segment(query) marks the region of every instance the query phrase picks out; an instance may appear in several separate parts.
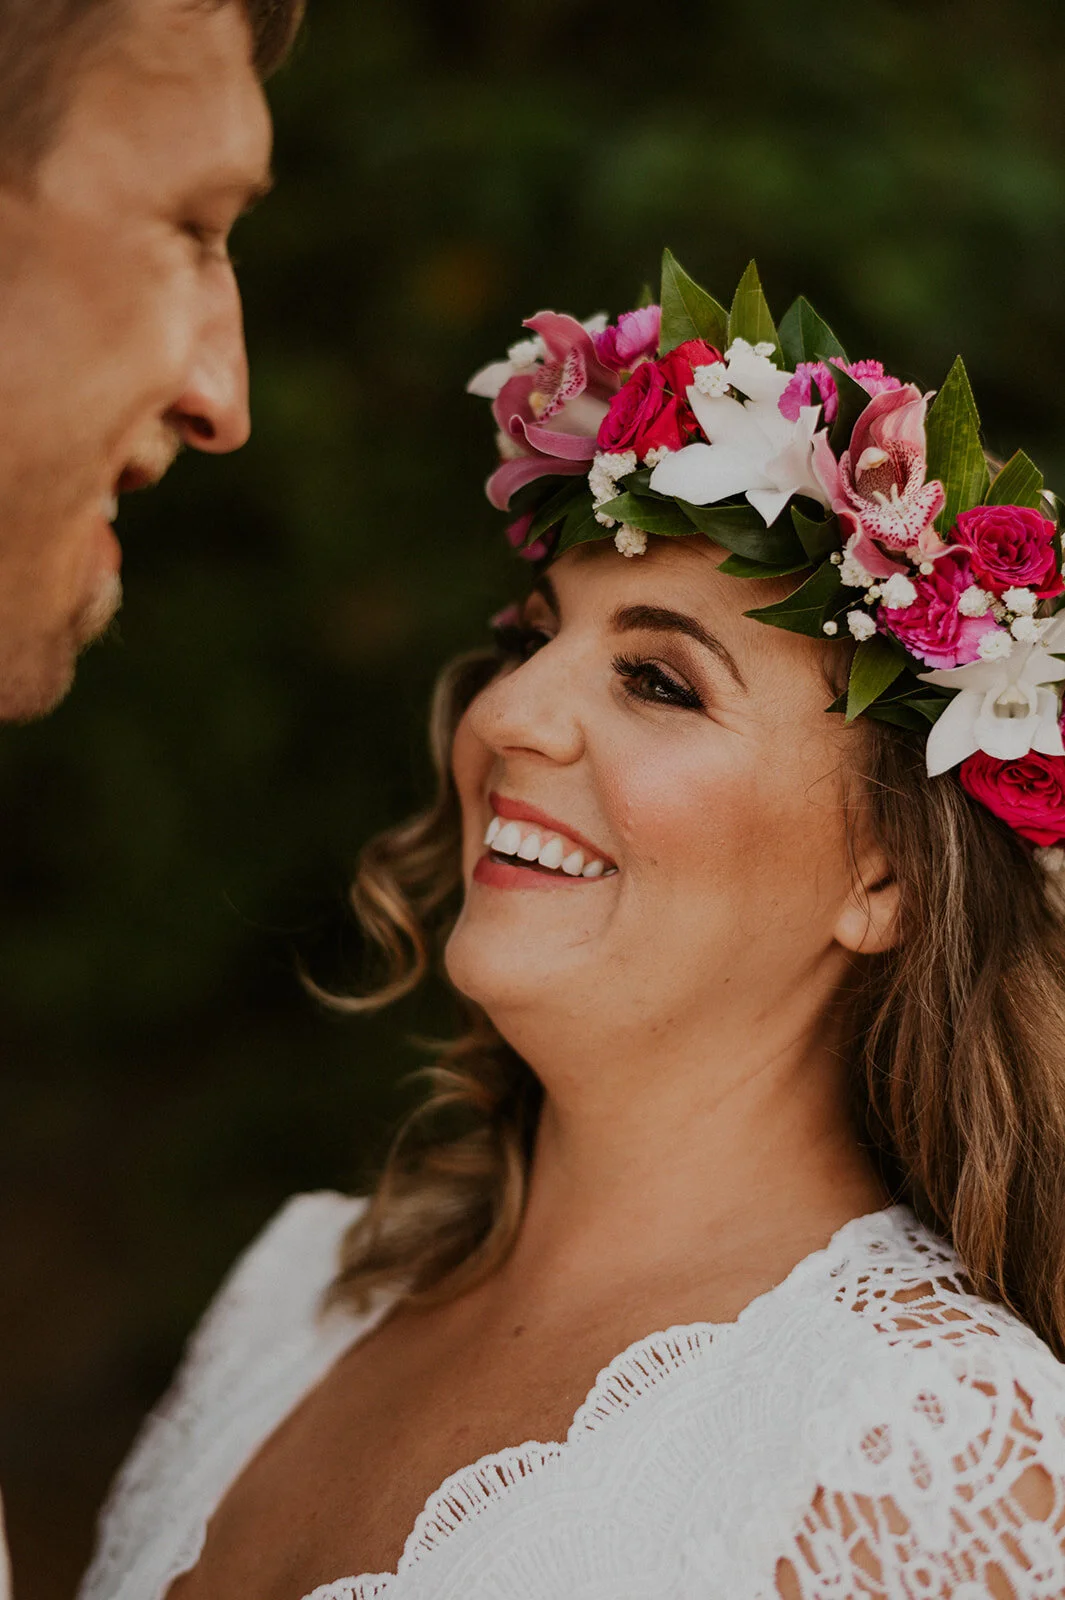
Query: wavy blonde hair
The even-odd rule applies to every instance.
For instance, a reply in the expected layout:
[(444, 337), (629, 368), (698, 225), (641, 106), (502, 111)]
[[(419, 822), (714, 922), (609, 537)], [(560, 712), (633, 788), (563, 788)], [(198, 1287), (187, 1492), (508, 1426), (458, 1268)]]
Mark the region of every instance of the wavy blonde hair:
[[(900, 939), (894, 951), (861, 961), (849, 1029), (855, 1123), (894, 1197), (908, 1201), (923, 1220), (952, 1241), (977, 1292), (1012, 1307), (1057, 1353), (1065, 1358), (1065, 918), (1031, 853), (1010, 830), (968, 797), (953, 778), (927, 778), (921, 737), (871, 722), (863, 773), (875, 828), (900, 888)], [(507, 1256), (520, 1224), (541, 1096), (538, 1079), (478, 1008), (467, 1003), (468, 1028), (428, 1069), (429, 1093), (398, 1132), (368, 1207), (347, 1235), (333, 1295), (362, 1307), (384, 1288), (421, 1304), (453, 1298), (489, 1276)], [(425, 812), (375, 838), (362, 853), (352, 892), (354, 912), (386, 963), (383, 979), (370, 995), (331, 1002), (351, 1013), (377, 1009), (410, 992), (424, 979), (457, 914), (461, 886), (459, 802), (450, 774), (451, 743), (464, 710), (497, 669), (496, 658), (480, 653), (452, 664), (438, 682), (431, 722), (437, 793)]]

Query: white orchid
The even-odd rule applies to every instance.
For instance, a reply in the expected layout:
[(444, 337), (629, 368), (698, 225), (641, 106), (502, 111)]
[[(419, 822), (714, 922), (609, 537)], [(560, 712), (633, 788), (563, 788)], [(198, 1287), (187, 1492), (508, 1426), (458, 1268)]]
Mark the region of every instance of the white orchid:
[[(515, 342), (508, 348), (506, 360), (490, 363), (477, 371), (469, 380), (466, 386), (467, 392), (477, 397), (495, 400), (509, 379), (522, 374), (532, 373), (545, 359), (547, 353), (543, 338), (535, 336)], [(599, 313), (581, 323), (585, 330), (592, 336), (603, 331), (607, 324), (607, 313)]]
[(793, 374), (778, 369), (767, 356), (743, 341), (736, 341), (725, 355), (729, 385), (747, 398), (744, 402), (733, 395), (707, 395), (695, 384), (686, 391), (688, 400), (708, 443), (694, 442), (674, 452), (654, 469), (650, 482), (652, 489), (697, 505), (712, 504), (742, 494), (769, 526), (794, 494), (802, 494), (827, 506), (827, 496), (812, 467), (813, 437), (822, 413), (820, 406), (802, 407), (795, 422), (782, 416), (778, 403)]
[(1056, 646), (1065, 646), (1065, 617), (1038, 625), (1041, 633), (1034, 643), (1014, 645), (1006, 659), (986, 659), (955, 668), (919, 674), (923, 682), (958, 691), (930, 730), (926, 751), (928, 774), (933, 777), (949, 770), (979, 750), (999, 760), (1019, 759), (1033, 750), (1046, 755), (1065, 756), (1061, 729), (1058, 692), (1046, 686), (1065, 680), (1065, 663), (1049, 652)]

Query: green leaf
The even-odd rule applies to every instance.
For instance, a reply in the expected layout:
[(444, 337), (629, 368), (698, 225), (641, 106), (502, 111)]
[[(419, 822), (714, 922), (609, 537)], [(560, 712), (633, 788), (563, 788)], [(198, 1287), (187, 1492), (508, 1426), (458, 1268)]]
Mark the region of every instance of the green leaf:
[(904, 701), (892, 702), (878, 702), (869, 705), (864, 714), (869, 718), (900, 727), (912, 732), (927, 733), (927, 723), (917, 710)]
[(796, 533), (811, 564), (818, 564), (843, 546), (838, 518), (834, 516), (818, 519), (809, 518), (792, 502), (791, 517)]
[(652, 534), (668, 537), (682, 537), (695, 535), (696, 530), (692, 523), (679, 508), (676, 501), (663, 499), (645, 499), (630, 492), (626, 492), (599, 507), (600, 512)]
[(747, 559), (768, 565), (809, 564), (797, 535), (784, 516), (767, 528), (760, 515), (747, 505), (723, 505), (697, 506), (679, 499), (677, 504), (698, 530), (728, 550)]
[(564, 520), (555, 554), (559, 554), (575, 545), (611, 537), (611, 531), (598, 522), (594, 514), (592, 497), (589, 493), (576, 502)]
[(980, 438), (980, 421), (965, 366), (959, 355), (929, 412), (927, 426), (927, 479), (943, 482), (946, 498), (943, 509), (936, 520), (936, 527), (941, 533), (951, 529), (959, 513), (983, 502), (989, 486), (989, 474)]
[(723, 351), (728, 335), (728, 318), (723, 308), (685, 272), (667, 248), (663, 254), (661, 294), (660, 299), (662, 313), (659, 352), (663, 356), (688, 339), (699, 338)]
[(1039, 509), (1042, 503), (1043, 475), (1027, 455), (1019, 449), (1002, 468), (991, 482), (985, 497), (985, 503), (991, 505), (1014, 505)]
[(545, 501), (537, 512), (524, 542), (526, 546), (537, 540), (563, 520), (578, 500), (588, 493), (587, 480), (583, 478), (569, 478)]
[(731, 554), (718, 566), (718, 571), (728, 575), (746, 579), (761, 579), (784, 576), (808, 569), (812, 563), (805, 558), (783, 564), (767, 564), (751, 560), (739, 555)]
[(635, 303), (635, 309), (643, 309), (654, 304), (655, 300), (654, 290), (651, 284), (645, 281), (642, 286), (638, 297)]
[(772, 343), (778, 363), (782, 358), (781, 349), (774, 323), (765, 298), (755, 262), (751, 260), (737, 288), (729, 315), (727, 339), (730, 345), (739, 337), (753, 345), (763, 342)]
[(870, 394), (846, 372), (834, 367), (833, 374), (838, 396), (838, 411), (831, 430), (830, 444), (838, 456), (848, 447), (855, 424), (870, 402)]
[(882, 635), (877, 635), (859, 643), (854, 655), (848, 684), (846, 718), (848, 723), (856, 719), (896, 680), (907, 664), (906, 655)]
[(823, 624), (838, 599), (841, 583), (838, 567), (826, 561), (808, 580), (785, 599), (769, 606), (748, 610), (744, 615), (761, 622), (812, 637), (824, 638)]
[(829, 326), (824, 322), (805, 298), (800, 296), (793, 303), (779, 325), (779, 340), (785, 364), (788, 368), (794, 368), (801, 362), (826, 360), (833, 355), (847, 361), (845, 351)]

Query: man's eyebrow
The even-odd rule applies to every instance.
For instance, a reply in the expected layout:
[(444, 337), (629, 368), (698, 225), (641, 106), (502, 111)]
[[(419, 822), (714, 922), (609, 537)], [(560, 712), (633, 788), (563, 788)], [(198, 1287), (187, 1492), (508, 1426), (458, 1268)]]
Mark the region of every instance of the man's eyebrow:
[(738, 665), (728, 648), (696, 618), (684, 613), (653, 605), (631, 605), (617, 609), (611, 619), (611, 626), (616, 633), (640, 629), (655, 632), (671, 632), (683, 634), (698, 643), (725, 667), (736, 683), (744, 692), (748, 692), (748, 686)]

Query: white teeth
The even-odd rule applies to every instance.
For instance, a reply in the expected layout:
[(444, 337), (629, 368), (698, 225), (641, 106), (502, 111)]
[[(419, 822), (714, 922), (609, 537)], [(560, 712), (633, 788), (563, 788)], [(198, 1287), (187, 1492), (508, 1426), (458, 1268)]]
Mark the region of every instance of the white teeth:
[(503, 825), (501, 819), (497, 817), (493, 817), (489, 825), (485, 835), (484, 842), (485, 846), (491, 846), (501, 830)]
[(585, 863), (585, 856), (582, 850), (576, 850), (562, 860), (562, 871), (570, 876), (576, 877), (582, 874)]
[(112, 494), (103, 498), (101, 502), (101, 510), (103, 515), (108, 522), (113, 522), (117, 515), (119, 507), (117, 496)]
[(603, 861), (594, 858), (588, 865), (583, 868), (582, 876), (586, 879), (595, 879), (601, 877), (605, 870), (605, 865)]
[(538, 856), (538, 860), (541, 865), (550, 869), (557, 869), (562, 865), (565, 852), (561, 839), (554, 835), (541, 849)]
[(494, 841), (493, 847), (496, 852), (507, 855), (516, 855), (522, 840), (522, 831), (516, 822), (508, 822), (501, 828)]
[(532, 861), (538, 858), (541, 847), (541, 839), (539, 834), (533, 833), (524, 838), (517, 852), (518, 858), (527, 861)]

